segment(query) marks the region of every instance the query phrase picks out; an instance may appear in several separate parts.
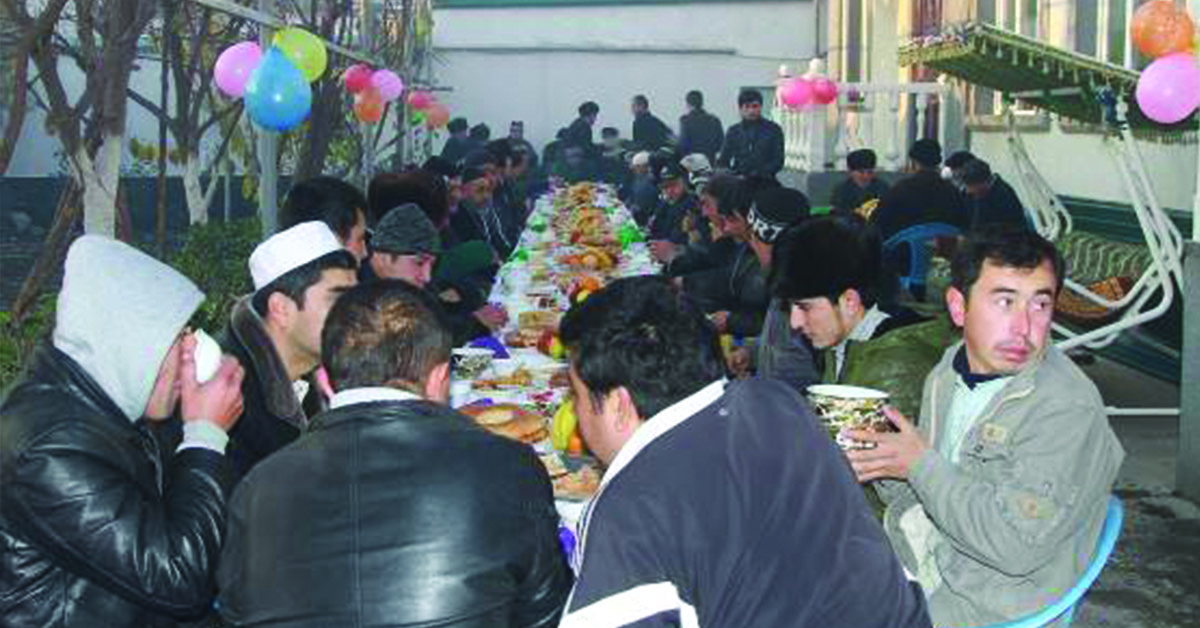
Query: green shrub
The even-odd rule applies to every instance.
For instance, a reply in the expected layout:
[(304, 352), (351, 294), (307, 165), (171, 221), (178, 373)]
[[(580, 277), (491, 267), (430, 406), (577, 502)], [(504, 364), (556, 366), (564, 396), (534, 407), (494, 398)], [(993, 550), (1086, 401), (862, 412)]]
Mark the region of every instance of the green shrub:
[(7, 390), (9, 386), (21, 373), (27, 360), (42, 339), (47, 337), (53, 327), (56, 304), (56, 295), (45, 295), (38, 302), (37, 306), (18, 324), (12, 321), (10, 312), (0, 310), (0, 394)]
[(181, 248), (170, 257), (168, 263), (196, 283), (207, 297), (192, 319), (192, 326), (214, 333), (221, 330), (225, 325), (234, 300), (254, 290), (248, 267), (249, 256), (262, 238), (261, 221), (256, 217), (226, 222), (212, 222), (191, 227)]

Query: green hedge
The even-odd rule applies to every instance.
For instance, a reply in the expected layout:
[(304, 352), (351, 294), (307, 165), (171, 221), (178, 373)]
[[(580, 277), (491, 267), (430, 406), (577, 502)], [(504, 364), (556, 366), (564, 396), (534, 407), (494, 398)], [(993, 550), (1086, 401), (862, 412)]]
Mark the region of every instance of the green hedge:
[[(227, 222), (215, 222), (190, 227), (179, 249), (168, 255), (168, 263), (195, 282), (206, 295), (206, 299), (190, 321), (193, 327), (215, 332), (223, 328), (234, 300), (253, 290), (247, 264), (249, 255), (262, 238), (262, 228), (258, 217)], [(20, 374), (25, 362), (42, 339), (46, 338), (53, 327), (56, 295), (50, 294), (42, 297), (37, 308), (18, 324), (12, 322), (9, 312), (0, 312), (0, 391), (4, 391)]]

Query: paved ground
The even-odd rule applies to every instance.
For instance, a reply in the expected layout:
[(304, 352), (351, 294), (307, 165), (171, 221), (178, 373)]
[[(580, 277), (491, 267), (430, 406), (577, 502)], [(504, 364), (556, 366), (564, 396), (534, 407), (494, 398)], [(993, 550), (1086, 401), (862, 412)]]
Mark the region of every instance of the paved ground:
[[(1178, 428), (1177, 417), (1114, 417), (1111, 422), (1128, 453), (1115, 489), (1125, 505), (1126, 519), (1114, 556), (1078, 611), (1074, 625), (1079, 627), (1168, 628), (1200, 627), (1200, 530), (1200, 506), (1173, 494)], [(1110, 405), (1129, 407), (1178, 406), (1178, 388), (1105, 361), (1086, 368)]]

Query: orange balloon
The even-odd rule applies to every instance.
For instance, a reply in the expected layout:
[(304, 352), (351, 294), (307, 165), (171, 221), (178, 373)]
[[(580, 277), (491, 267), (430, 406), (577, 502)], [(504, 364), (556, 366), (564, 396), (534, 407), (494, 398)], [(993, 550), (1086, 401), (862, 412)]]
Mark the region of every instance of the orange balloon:
[(439, 103), (435, 103), (426, 110), (426, 124), (428, 128), (433, 129), (440, 128), (448, 123), (450, 116), (448, 109), (443, 105)]
[(383, 101), (378, 89), (373, 86), (360, 92), (355, 95), (354, 112), (358, 120), (365, 123), (372, 124), (379, 122), (383, 117), (385, 103)]
[(1177, 7), (1172, 0), (1153, 0), (1138, 8), (1133, 17), (1130, 28), (1132, 41), (1144, 55), (1154, 58), (1177, 52), (1185, 52), (1190, 50), (1195, 36), (1195, 27), (1187, 12)]

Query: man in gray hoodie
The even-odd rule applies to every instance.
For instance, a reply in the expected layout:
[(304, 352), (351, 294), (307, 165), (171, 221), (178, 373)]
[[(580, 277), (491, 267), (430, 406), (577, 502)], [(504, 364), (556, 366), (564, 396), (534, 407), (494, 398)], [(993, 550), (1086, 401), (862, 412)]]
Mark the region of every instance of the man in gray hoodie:
[[(240, 413), (242, 368), (227, 356), (205, 384), (197, 382), (196, 340), (184, 327), (204, 296), (186, 277), (131, 247), (104, 237), (83, 236), (69, 248), (52, 340), (33, 357), (25, 376), (0, 404), (0, 548), (0, 626), (160, 626), (200, 615), (211, 607), (211, 578), (224, 536), (229, 470), (224, 454), (228, 431)], [(161, 443), (155, 428), (175, 416), (183, 420), (182, 442)]]

